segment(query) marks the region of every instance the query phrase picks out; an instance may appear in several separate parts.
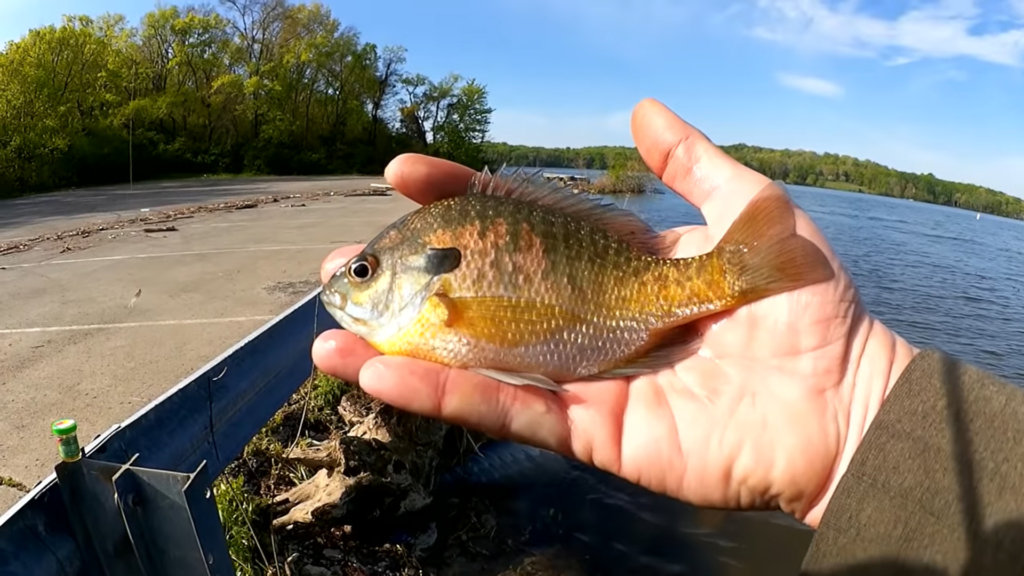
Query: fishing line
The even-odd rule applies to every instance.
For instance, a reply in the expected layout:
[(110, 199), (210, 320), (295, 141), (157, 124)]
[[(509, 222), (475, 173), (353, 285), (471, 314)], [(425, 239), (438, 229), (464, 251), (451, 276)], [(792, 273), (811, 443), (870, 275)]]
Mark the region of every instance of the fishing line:
[[(289, 451), (295, 447), (299, 441), (307, 412), (316, 371), (316, 364), (311, 362), (311, 370), (307, 380), (308, 386), (304, 397), (302, 410), (295, 438), (289, 447)], [(311, 347), (317, 335), (318, 320), (320, 307), (319, 304), (319, 294), (323, 288), (321, 287), (313, 293), (317, 295), (313, 299), (313, 312), (312, 333), (310, 343)]]

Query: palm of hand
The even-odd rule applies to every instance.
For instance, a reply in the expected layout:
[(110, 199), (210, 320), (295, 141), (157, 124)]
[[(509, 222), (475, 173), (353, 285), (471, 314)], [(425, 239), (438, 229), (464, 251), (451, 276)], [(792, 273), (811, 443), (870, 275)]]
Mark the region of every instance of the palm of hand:
[[(571, 389), (594, 422), (583, 429), (595, 429), (621, 423), (619, 438), (592, 445), (590, 458), (598, 465), (646, 487), (702, 505), (733, 508), (780, 507), (803, 518), (825, 488), (836, 466), (844, 436), (840, 428), (843, 392), (851, 377), (846, 370), (852, 329), (863, 316), (853, 283), (825, 244), (819, 243), (834, 264), (837, 274), (831, 281), (782, 294), (703, 321), (704, 340), (698, 353), (676, 364), (674, 368), (616, 383), (605, 390), (580, 385)], [(725, 228), (692, 227), (676, 230), (684, 233), (675, 252), (679, 257), (708, 251)], [(569, 417), (575, 420), (574, 406), (569, 405)]]
[[(328, 331), (314, 343), (313, 358), (322, 371), (350, 380), (358, 380), (365, 390), (396, 407), (568, 454), (641, 485), (699, 505), (735, 508), (781, 507), (801, 519), (815, 513), (840, 467), (855, 386), (854, 366), (871, 321), (860, 307), (853, 283), (805, 213), (796, 210), (797, 230), (818, 244), (833, 262), (837, 275), (831, 280), (757, 302), (705, 321), (702, 350), (671, 368), (634, 378), (566, 384), (566, 394), (503, 384), (476, 374), (408, 358), (380, 356), (362, 340), (344, 331)], [(640, 152), (657, 176), (701, 210), (708, 225), (678, 229), (677, 257), (708, 251), (744, 206), (769, 179), (734, 162), (691, 127), (659, 105), (646, 100), (634, 114), (634, 132)], [(399, 191), (423, 203), (464, 190), (471, 172), (464, 167), (436, 159), (412, 155), (399, 157), (387, 169), (387, 178)], [(351, 246), (337, 250), (323, 264), (324, 279), (362, 247)]]

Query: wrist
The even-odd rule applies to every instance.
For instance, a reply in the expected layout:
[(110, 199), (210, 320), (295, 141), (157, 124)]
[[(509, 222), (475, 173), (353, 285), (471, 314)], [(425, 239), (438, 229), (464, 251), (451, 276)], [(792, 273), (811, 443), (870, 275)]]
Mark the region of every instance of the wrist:
[(919, 350), (888, 328), (878, 319), (867, 316), (861, 326), (854, 331), (850, 352), (850, 364), (840, 392), (847, 400), (840, 404), (848, 407), (848, 411), (842, 415), (846, 423), (840, 422), (843, 440), (827, 484), (820, 495), (801, 520), (816, 529), (822, 516), (862, 441), (886, 399), (904, 371)]

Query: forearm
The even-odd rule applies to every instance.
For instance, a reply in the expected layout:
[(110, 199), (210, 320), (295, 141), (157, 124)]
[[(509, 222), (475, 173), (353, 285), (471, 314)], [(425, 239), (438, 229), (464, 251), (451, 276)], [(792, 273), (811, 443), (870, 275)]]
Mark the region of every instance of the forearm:
[[(804, 564), (805, 574), (833, 573), (841, 568), (931, 568), (958, 575), (965, 566), (994, 558), (993, 544), (1008, 535), (1019, 540), (1024, 531), (1024, 390), (933, 350), (919, 352), (899, 377), (854, 454), (827, 507)], [(1024, 542), (1017, 541), (1006, 550), (1024, 570)]]

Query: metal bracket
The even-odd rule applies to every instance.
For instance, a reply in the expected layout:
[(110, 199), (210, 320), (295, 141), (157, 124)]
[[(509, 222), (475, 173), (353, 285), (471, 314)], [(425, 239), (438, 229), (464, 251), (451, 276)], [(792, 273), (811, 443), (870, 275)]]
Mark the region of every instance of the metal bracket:
[(205, 461), (201, 462), (193, 473), (184, 473), (132, 466), (138, 457), (137, 453), (124, 465), (85, 458), (72, 462), (61, 462), (54, 468), (73, 531), (89, 573), (117, 576), (168, 576), (184, 574), (199, 576), (235, 576), (234, 568), (228, 552)]

